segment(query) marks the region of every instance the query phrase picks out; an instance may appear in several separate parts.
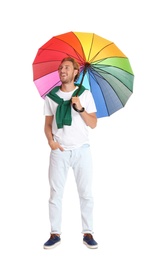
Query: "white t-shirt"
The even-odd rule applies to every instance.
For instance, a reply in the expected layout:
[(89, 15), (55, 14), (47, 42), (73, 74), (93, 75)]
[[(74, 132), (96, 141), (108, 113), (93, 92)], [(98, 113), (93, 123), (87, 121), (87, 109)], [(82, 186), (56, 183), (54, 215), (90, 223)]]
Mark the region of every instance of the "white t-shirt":
[[(56, 115), (56, 111), (58, 104), (47, 96), (45, 97), (44, 106), (44, 115), (47, 116), (51, 116), (53, 115), (54, 117), (52, 125), (52, 133), (54, 137), (54, 140), (58, 142), (65, 150), (69, 150), (77, 148), (83, 145), (83, 144), (87, 144), (89, 143), (88, 132), (88, 127), (85, 123), (80, 114), (80, 113), (76, 112), (71, 105), (71, 111), (72, 121), (71, 126), (64, 125), (63, 128), (58, 129), (57, 127), (55, 115)], [(96, 112), (96, 107), (91, 93), (89, 90), (85, 90), (79, 97), (82, 107), (84, 107), (87, 113), (91, 113)], [(60, 90), (59, 91), (55, 93), (61, 98), (65, 100), (70, 100), (74, 91), (76, 90), (74, 90), (70, 92), (64, 92)]]

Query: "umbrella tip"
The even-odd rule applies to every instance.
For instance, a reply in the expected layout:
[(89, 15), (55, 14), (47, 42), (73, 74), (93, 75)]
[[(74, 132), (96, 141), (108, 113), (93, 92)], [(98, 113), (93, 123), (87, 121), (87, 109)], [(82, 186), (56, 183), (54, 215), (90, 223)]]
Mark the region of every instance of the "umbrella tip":
[(89, 62), (85, 62), (84, 67), (87, 68), (91, 65), (90, 64)]

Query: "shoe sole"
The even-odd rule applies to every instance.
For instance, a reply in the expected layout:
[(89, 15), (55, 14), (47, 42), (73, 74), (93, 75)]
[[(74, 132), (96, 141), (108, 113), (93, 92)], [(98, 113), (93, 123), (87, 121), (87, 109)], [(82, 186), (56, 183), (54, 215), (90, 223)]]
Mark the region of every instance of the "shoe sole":
[(44, 249), (52, 249), (61, 244), (61, 241), (58, 242), (51, 246), (43, 246)]
[(83, 240), (83, 244), (87, 246), (88, 248), (93, 249), (97, 249), (98, 247), (98, 245), (94, 245), (92, 246), (88, 244), (84, 241)]

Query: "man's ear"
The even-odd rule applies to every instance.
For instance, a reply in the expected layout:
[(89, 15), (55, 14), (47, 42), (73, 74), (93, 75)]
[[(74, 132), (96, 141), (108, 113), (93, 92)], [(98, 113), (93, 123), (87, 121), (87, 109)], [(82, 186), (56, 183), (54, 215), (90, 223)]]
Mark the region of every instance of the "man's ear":
[(78, 73), (78, 70), (76, 69), (74, 69), (74, 75), (75, 77)]

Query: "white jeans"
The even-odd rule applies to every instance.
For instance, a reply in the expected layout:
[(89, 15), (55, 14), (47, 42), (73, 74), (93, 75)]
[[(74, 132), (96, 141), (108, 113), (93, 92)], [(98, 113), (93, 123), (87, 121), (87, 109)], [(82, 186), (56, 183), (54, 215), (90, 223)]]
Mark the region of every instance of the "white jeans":
[(59, 149), (51, 151), (50, 157), (49, 172), (50, 193), (49, 206), (49, 213), (51, 228), (51, 233), (56, 233), (61, 234), (62, 210), (62, 201), (63, 193), (69, 167), (72, 167), (74, 174), (80, 201), (81, 216), (82, 222), (82, 233), (93, 233), (93, 219), (92, 215), (93, 207), (93, 199), (91, 190), (92, 182), (92, 162), (90, 149), (89, 145), (84, 145), (81, 147), (76, 149), (70, 150), (60, 151)]

